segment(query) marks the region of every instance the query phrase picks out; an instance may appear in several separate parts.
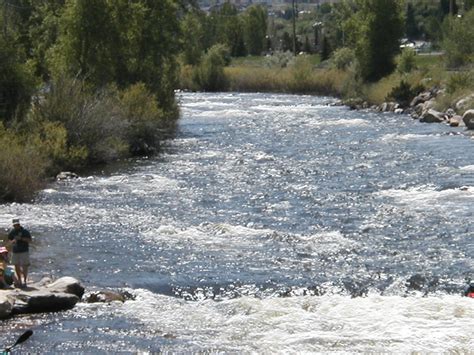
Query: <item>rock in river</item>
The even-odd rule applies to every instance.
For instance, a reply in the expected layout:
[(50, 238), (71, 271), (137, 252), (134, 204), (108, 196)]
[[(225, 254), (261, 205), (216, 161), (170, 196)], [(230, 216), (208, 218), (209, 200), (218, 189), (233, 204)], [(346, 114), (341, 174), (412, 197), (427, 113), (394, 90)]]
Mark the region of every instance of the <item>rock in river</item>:
[(25, 313), (30, 313), (53, 312), (69, 309), (74, 307), (76, 303), (80, 300), (84, 292), (84, 288), (80, 285), (79, 281), (71, 277), (63, 277), (52, 283), (46, 283), (43, 281), (37, 284), (32, 284), (28, 287), (24, 289), (12, 289), (0, 290), (0, 319), (4, 319), (16, 314)]

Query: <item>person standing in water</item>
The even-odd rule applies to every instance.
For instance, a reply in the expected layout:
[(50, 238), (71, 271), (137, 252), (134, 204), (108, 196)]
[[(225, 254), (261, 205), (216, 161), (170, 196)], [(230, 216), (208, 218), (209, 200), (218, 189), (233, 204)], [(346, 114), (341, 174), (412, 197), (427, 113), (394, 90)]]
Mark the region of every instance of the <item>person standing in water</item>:
[(26, 229), (21, 226), (19, 219), (12, 219), (13, 229), (9, 232), (8, 237), (9, 240), (13, 246), (12, 251), (12, 257), (11, 261), (14, 266), (18, 281), (20, 287), (27, 287), (28, 268), (30, 264), (29, 253), (29, 245), (32, 240), (30, 232)]

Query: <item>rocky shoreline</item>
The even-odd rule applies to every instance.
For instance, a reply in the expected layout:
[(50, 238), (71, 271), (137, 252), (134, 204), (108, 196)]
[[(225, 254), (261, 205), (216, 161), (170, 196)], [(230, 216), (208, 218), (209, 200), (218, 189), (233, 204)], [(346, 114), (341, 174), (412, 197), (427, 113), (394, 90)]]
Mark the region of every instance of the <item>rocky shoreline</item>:
[[(445, 123), (452, 127), (465, 127), (469, 130), (474, 130), (474, 109), (471, 108), (474, 101), (474, 94), (469, 95), (457, 101), (455, 105), (455, 109), (449, 108), (444, 112), (436, 111), (436, 97), (444, 92), (435, 88), (422, 92), (411, 100), (408, 106), (404, 106), (397, 102), (385, 102), (380, 105), (370, 105), (366, 102), (360, 102), (360, 100), (347, 100), (342, 103), (353, 109), (371, 109), (378, 112), (392, 112), (398, 114), (407, 114), (421, 122), (430, 123)], [(462, 116), (457, 114), (456, 111), (465, 111)]]

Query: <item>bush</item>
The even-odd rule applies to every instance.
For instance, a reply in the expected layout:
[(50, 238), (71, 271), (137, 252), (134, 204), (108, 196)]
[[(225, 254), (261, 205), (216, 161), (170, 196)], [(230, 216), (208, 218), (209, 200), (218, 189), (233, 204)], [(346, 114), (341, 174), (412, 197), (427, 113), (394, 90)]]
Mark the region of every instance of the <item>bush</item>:
[(217, 44), (210, 48), (203, 58), (202, 62), (195, 68), (193, 75), (193, 81), (199, 90), (208, 91), (223, 91), (227, 89), (228, 85), (228, 79), (224, 72), (224, 67), (227, 63), (228, 51), (225, 46)]
[(416, 53), (413, 49), (407, 48), (406, 47), (398, 57), (397, 60), (397, 71), (402, 74), (409, 73), (413, 70), (416, 69)]
[(68, 146), (67, 138), (68, 134), (62, 123), (46, 121), (37, 123), (35, 128), (30, 125), (30, 139), (34, 144), (37, 150), (41, 152), (44, 156), (48, 158), (48, 162), (46, 174), (49, 176), (54, 175), (63, 170), (73, 170), (84, 165), (87, 161), (88, 153), (86, 147), (82, 146), (83, 147)]
[(448, 94), (452, 94), (459, 90), (468, 89), (474, 89), (474, 76), (473, 72), (459, 72), (451, 75), (448, 79), (446, 83), (446, 90)]
[(354, 60), (347, 69), (348, 74), (343, 83), (342, 94), (344, 98), (360, 98), (363, 94), (364, 90), (363, 89), (363, 83), (360, 66), (358, 60)]
[(43, 179), (48, 163), (45, 157), (29, 140), (22, 137), (9, 130), (6, 130), (0, 122), (0, 145), (2, 148), (0, 151), (0, 200), (7, 201), (26, 201), (33, 197), (35, 192), (43, 186)]
[(65, 76), (61, 76), (52, 83), (47, 93), (35, 103), (32, 115), (33, 120), (40, 123), (49, 121), (60, 123), (67, 130), (67, 146), (87, 149), (89, 162), (93, 163), (109, 161), (125, 155), (128, 150), (125, 135), (128, 125), (121, 108), (117, 91), (113, 88), (105, 89), (95, 93), (90, 92), (83, 81), (75, 80)]
[(406, 81), (402, 79), (397, 87), (396, 85), (388, 95), (386, 99), (388, 101), (393, 100), (400, 104), (401, 106), (406, 107), (408, 106), (413, 98), (424, 89), (420, 86), (412, 86)]
[(448, 68), (457, 68), (473, 62), (474, 58), (474, 32), (472, 29), (472, 25), (474, 22), (474, 9), (472, 9), (461, 18), (448, 16), (444, 24), (443, 23), (444, 34), (443, 47), (445, 51), (446, 64)]
[(303, 55), (295, 58), (291, 66), (291, 80), (289, 83), (289, 87), (292, 93), (307, 93), (312, 92), (312, 80), (313, 70), (312, 65), (308, 57)]
[(351, 49), (346, 47), (344, 47), (335, 51), (332, 56), (332, 64), (336, 69), (343, 70), (347, 69), (355, 60), (356, 59), (354, 50)]
[(138, 83), (123, 91), (120, 96), (120, 101), (123, 112), (129, 123), (127, 135), (128, 143), (133, 154), (149, 154), (158, 148), (160, 135), (163, 127), (164, 117), (163, 111), (159, 109), (155, 96), (149, 91), (143, 83)]

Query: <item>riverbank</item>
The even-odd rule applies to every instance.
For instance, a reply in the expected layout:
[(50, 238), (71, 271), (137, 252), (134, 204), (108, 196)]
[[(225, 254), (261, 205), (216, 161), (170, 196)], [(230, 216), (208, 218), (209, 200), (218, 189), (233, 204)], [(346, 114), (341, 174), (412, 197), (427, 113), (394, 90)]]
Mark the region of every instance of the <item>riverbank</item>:
[[(468, 68), (454, 72), (446, 70), (443, 55), (417, 55), (412, 58), (413, 62), (409, 66), (399, 63), (398, 69), (390, 75), (374, 83), (365, 83), (361, 81), (354, 66), (348, 65), (337, 65), (330, 61), (320, 63), (318, 56), (304, 55), (293, 57), (289, 54), (282, 53), (271, 56), (237, 59), (224, 69), (223, 74), (226, 78), (219, 80), (226, 83), (225, 90), (236, 92), (269, 92), (331, 96), (339, 97), (345, 105), (355, 109), (371, 109), (383, 112), (405, 113), (423, 122), (443, 122), (453, 126), (464, 126), (474, 128), (472, 112), (464, 117), (467, 111), (474, 109), (474, 69)], [(193, 80), (193, 68), (187, 67), (181, 71), (181, 88), (195, 91), (197, 87)]]

